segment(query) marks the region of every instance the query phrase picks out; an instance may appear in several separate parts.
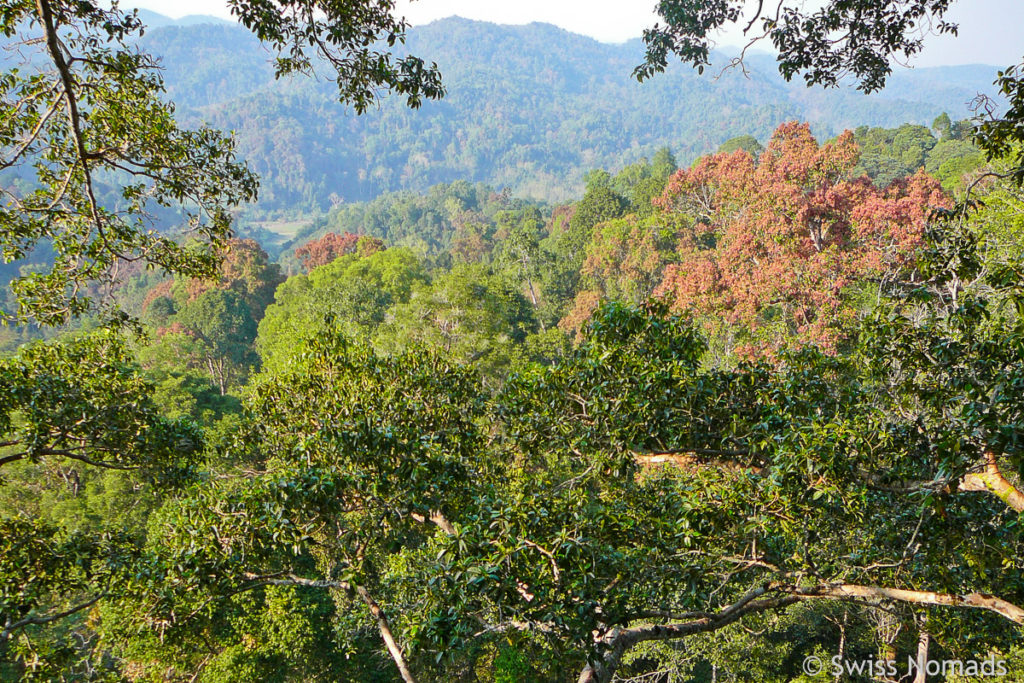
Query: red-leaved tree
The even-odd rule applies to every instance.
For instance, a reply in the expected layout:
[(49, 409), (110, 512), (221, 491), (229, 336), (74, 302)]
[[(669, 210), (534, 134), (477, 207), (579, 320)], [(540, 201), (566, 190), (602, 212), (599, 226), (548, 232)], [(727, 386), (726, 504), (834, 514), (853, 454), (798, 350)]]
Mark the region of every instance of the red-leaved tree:
[(302, 246), (295, 249), (295, 253), (302, 263), (304, 268), (308, 271), (314, 268), (331, 262), (343, 255), (355, 253), (359, 239), (358, 235), (348, 232), (340, 234), (334, 233), (327, 233), (320, 239), (311, 241)]
[(657, 294), (668, 298), (674, 309), (694, 315), (735, 341), (735, 351), (746, 356), (770, 355), (784, 345), (814, 343), (831, 352), (845, 337), (856, 311), (851, 286), (912, 265), (913, 252), (920, 243), (930, 210), (951, 205), (937, 180), (921, 172), (880, 190), (865, 177), (853, 178), (850, 171), (858, 161), (858, 148), (850, 131), (819, 147), (806, 124), (786, 123), (779, 127), (757, 162), (745, 151), (703, 157), (691, 169), (677, 171), (655, 203), (665, 212), (686, 217), (678, 246), (678, 262), (667, 267)]
[(355, 254), (363, 258), (385, 248), (383, 241), (375, 237), (344, 232), (340, 235), (336, 233), (327, 233), (322, 238), (309, 242), (295, 250), (295, 254), (299, 258), (307, 272), (317, 267), (330, 263), (344, 255)]

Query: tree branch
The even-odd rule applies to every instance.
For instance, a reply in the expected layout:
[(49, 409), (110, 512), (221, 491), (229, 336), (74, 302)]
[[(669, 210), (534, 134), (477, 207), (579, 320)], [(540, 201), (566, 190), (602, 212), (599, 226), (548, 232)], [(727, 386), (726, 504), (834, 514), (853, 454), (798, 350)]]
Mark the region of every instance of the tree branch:
[(735, 472), (750, 472), (754, 474), (760, 474), (764, 471), (762, 467), (751, 465), (746, 465), (727, 458), (747, 457), (751, 454), (747, 451), (715, 449), (671, 449), (657, 452), (632, 452), (636, 463), (641, 466), (649, 466), (661, 464), (669, 464), (688, 471), (704, 467), (708, 467)]
[[(613, 629), (596, 639), (595, 646), (600, 655), (585, 666), (577, 683), (609, 683), (627, 650), (642, 642), (658, 640), (678, 640), (694, 634), (717, 630), (734, 623), (746, 615), (784, 607), (807, 600), (824, 599), (871, 603), (882, 601), (894, 601), (912, 604), (943, 606), (991, 611), (1018, 625), (1024, 626), (1024, 609), (999, 597), (975, 592), (964, 595), (851, 584), (826, 584), (810, 587), (803, 587), (773, 583), (754, 587), (735, 603), (715, 613), (709, 613), (681, 623), (642, 625), (620, 629)], [(764, 597), (773, 594), (777, 597)]]
[(61, 449), (53, 449), (45, 448), (32, 453), (24, 451), (0, 457), (0, 467), (10, 463), (24, 459), (32, 455), (47, 456), (56, 456), (63, 457), (81, 462), (88, 465), (108, 469), (127, 471), (137, 470), (140, 467), (132, 465), (123, 465), (106, 461), (97, 460), (73, 451)]
[(1024, 609), (998, 597), (977, 592), (964, 595), (851, 584), (820, 585), (812, 588), (792, 588), (789, 592), (804, 599), (834, 599), (871, 602), (869, 601), (890, 600), (913, 604), (955, 607), (986, 610), (991, 611), (1019, 625), (1024, 626)]
[(4, 465), (24, 459), (28, 454), (25, 452), (22, 452), (0, 457), (0, 467), (4, 466)]
[(595, 645), (605, 653), (601, 657), (588, 663), (581, 673), (577, 683), (609, 683), (618, 667), (625, 652), (639, 643), (657, 640), (677, 640), (695, 634), (717, 630), (735, 622), (748, 614), (784, 607), (801, 601), (801, 596), (787, 595), (769, 599), (757, 599), (777, 589), (768, 583), (751, 589), (735, 603), (718, 612), (685, 622), (670, 624), (645, 625), (622, 629), (613, 629), (599, 639)]
[(396, 664), (403, 679), (407, 683), (417, 683), (409, 669), (403, 654), (392, 633), (386, 615), (369, 593), (364, 586), (356, 586), (355, 590), (377, 621), (379, 630), (388, 650)]
[(438, 511), (432, 511), (428, 517), (418, 513), (411, 513), (410, 517), (416, 521), (424, 524), (429, 521), (437, 526), (447, 535), (455, 535), (455, 528), (442, 512)]
[(66, 610), (54, 613), (44, 616), (37, 616), (27, 617), (15, 622), (8, 623), (0, 633), (0, 646), (4, 645), (15, 631), (28, 626), (35, 625), (42, 625), (62, 619), (90, 607), (106, 596), (108, 594), (101, 594), (85, 602), (74, 606)]
[(999, 467), (994, 453), (986, 453), (984, 471), (977, 473), (969, 473), (961, 481), (958, 487), (959, 491), (986, 492), (994, 494), (1009, 507), (1018, 512), (1024, 512), (1024, 493), (1010, 482), (1002, 473)]
[(292, 586), (300, 586), (316, 588), (332, 588), (355, 592), (367, 606), (371, 614), (376, 620), (383, 640), (405, 683), (417, 683), (409, 669), (401, 649), (398, 645), (391, 630), (386, 615), (369, 593), (365, 587), (358, 585), (354, 586), (348, 582), (312, 579), (307, 579), (291, 573), (283, 572), (269, 575), (260, 575), (252, 573), (245, 573), (243, 578), (255, 582), (248, 588), (254, 588), (265, 585)]
[(36, 0), (37, 10), (45, 35), (48, 50), (60, 76), (64, 91), (69, 121), (78, 157), (83, 171), (84, 185), (90, 208), (91, 217), (104, 244), (113, 254), (120, 256), (119, 252), (112, 248), (107, 240), (94, 191), (89, 161), (91, 157), (86, 148), (85, 139), (81, 126), (81, 117), (75, 92), (71, 69), (62, 51), (49, 0)]

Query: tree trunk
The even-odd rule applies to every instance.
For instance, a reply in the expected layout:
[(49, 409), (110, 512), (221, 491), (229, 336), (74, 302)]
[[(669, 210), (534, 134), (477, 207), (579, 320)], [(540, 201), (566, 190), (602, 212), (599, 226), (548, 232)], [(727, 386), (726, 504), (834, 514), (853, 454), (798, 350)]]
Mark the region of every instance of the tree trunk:
[[(848, 618), (848, 612), (844, 609), (842, 622), (839, 624), (840, 636), (838, 651), (839, 662), (841, 663), (845, 661), (846, 640), (846, 630)], [(842, 677), (842, 668), (835, 674), (834, 678), (837, 683)]]
[(928, 656), (930, 641), (930, 636), (924, 627), (923, 620), (919, 631), (919, 635), (916, 662), (916, 669), (914, 683), (926, 683), (927, 677)]

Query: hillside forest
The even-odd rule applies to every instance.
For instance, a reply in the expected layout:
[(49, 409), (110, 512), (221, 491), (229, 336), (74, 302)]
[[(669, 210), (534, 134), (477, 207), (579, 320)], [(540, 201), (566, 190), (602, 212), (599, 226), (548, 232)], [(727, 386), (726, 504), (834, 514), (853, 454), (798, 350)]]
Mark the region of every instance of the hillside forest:
[[(238, 25), (187, 22), (159, 27), (159, 16), (86, 1), (0, 2), (4, 57), (0, 83), (0, 615), (0, 681), (619, 683), (1024, 681), (1024, 74), (990, 69), (969, 117), (954, 78), (919, 101), (887, 60), (917, 52), (915, 22), (927, 14), (941, 34), (946, 1), (824, 2), (819, 10), (784, 1), (785, 22), (733, 1), (664, 0), (660, 25), (618, 51), (544, 25), (512, 29), (452, 18), (408, 33), (389, 0), (275, 3), (232, 0)], [(459, 87), (497, 88), (492, 71), (471, 69), (476, 35), (516, 44), (523, 80), (509, 84), (510, 99), (574, 89), (579, 96), (524, 123), (473, 117)], [(536, 143), (534, 130), (610, 94), (585, 74), (609, 69), (607, 88), (651, 89), (668, 104), (674, 84), (713, 94), (708, 129), (690, 135), (691, 118), (648, 118), (640, 105), (616, 127), (612, 108)], [(695, 74), (721, 62), (706, 43), (709, 30), (738, 20), (764, 26), (778, 56), (753, 55), (750, 79), (737, 70), (710, 84)], [(295, 121), (288, 100), (315, 95), (320, 104)], [(785, 117), (804, 90), (818, 117)], [(416, 172), (394, 175), (409, 154), (423, 154)], [(818, 23), (847, 31), (845, 40), (825, 41)], [(237, 78), (225, 76), (224, 53), (235, 50)], [(459, 55), (452, 70), (426, 60)], [(828, 90), (840, 70), (854, 84)]]

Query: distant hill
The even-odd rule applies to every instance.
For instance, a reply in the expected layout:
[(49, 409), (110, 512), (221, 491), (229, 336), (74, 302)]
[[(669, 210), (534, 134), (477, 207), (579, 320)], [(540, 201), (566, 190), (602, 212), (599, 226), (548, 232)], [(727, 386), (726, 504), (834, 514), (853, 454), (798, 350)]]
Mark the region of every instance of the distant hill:
[(189, 15), (176, 19), (169, 17), (147, 9), (140, 8), (137, 10), (140, 18), (149, 29), (168, 26), (192, 26), (206, 24), (219, 24), (232, 25), (231, 23), (221, 18), (209, 15)]
[(513, 193), (537, 199), (562, 200), (579, 194), (584, 171), (596, 167), (615, 169), (668, 145), (683, 164), (734, 136), (748, 133), (763, 141), (780, 122), (792, 119), (810, 120), (818, 136), (830, 136), (857, 125), (895, 126), (905, 122), (928, 124), (945, 110), (955, 119), (968, 116), (967, 102), (980, 91), (991, 92), (995, 66), (924, 68), (896, 71), (886, 91), (869, 97), (850, 89), (807, 89), (802, 82), (785, 83), (778, 74), (771, 56), (753, 55), (749, 60), (749, 78), (733, 69), (717, 79), (679, 64), (643, 85), (630, 76), (643, 55), (640, 40), (610, 45), (545, 24), (506, 26), (451, 17), (409, 31), (408, 51), (440, 64), (449, 96), (411, 112), (400, 98), (390, 98), (361, 118), (336, 102), (331, 79), (290, 78), (275, 82), (270, 52), (242, 27), (209, 17), (210, 23), (157, 18), (143, 40), (146, 49), (162, 57), (169, 92), (183, 118), (237, 131), (240, 150), (263, 178), (258, 214), (282, 214), (325, 209), (333, 202), (370, 199), (384, 192), (405, 189), (421, 191), (434, 184), (462, 179), (510, 188)]

